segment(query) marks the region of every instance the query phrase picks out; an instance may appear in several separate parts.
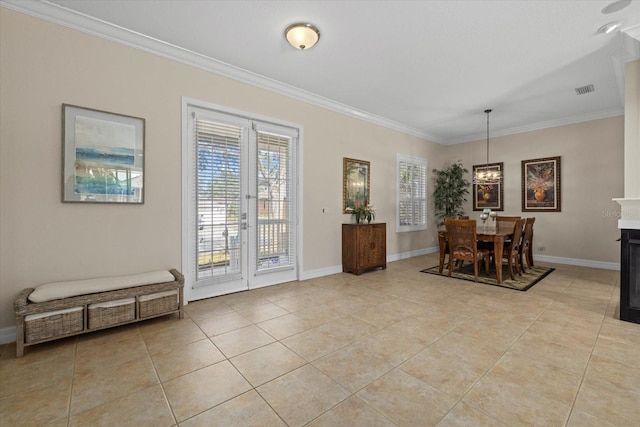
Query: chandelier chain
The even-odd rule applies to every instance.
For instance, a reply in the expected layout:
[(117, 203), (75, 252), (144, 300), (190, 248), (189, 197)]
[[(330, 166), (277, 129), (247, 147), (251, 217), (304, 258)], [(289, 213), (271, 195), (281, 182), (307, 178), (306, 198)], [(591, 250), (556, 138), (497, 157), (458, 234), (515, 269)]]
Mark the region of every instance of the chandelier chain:
[(490, 136), (489, 123), (489, 115), (492, 111), (490, 108), (484, 111), (487, 116), (486, 158), (485, 168), (479, 169), (475, 171), (473, 179), (474, 184), (482, 185), (497, 184), (502, 183), (502, 174), (500, 170), (489, 170), (489, 157), (490, 153), (489, 148), (489, 140)]

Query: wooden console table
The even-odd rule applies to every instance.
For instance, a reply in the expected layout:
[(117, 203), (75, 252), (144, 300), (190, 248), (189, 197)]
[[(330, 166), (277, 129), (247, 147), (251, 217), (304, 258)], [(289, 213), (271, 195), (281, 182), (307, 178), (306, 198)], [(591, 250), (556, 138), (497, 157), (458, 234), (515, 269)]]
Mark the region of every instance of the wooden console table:
[(364, 224), (342, 224), (342, 258), (343, 272), (353, 273), (359, 275), (365, 271), (376, 268), (386, 269), (386, 223), (378, 223)]

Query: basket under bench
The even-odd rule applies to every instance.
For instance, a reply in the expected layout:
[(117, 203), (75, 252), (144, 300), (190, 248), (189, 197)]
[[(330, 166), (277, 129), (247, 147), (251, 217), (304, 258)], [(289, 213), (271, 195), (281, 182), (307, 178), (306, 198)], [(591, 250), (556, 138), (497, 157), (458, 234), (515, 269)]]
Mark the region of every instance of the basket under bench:
[(34, 288), (28, 288), (21, 291), (14, 303), (16, 322), (16, 357), (23, 357), (25, 347), (45, 342), (127, 324), (176, 313), (181, 320), (184, 315), (184, 299), (183, 293), (184, 277), (178, 270), (168, 270), (176, 280), (162, 283), (148, 284), (34, 303), (28, 299)]

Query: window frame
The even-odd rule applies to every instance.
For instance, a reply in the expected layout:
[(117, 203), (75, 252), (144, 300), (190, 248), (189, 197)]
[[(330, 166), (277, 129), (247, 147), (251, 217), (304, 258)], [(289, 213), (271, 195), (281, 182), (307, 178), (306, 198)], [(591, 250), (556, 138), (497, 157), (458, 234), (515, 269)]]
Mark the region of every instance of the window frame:
[[(427, 206), (428, 198), (428, 163), (427, 159), (417, 157), (398, 153), (397, 155), (396, 168), (396, 232), (403, 232), (422, 231), (427, 230), (428, 216)], [(420, 196), (416, 197), (414, 193), (411, 198), (405, 198), (401, 197), (401, 178), (403, 163), (423, 168), (423, 180), (422, 184), (424, 189), (424, 197)], [(401, 203), (408, 200), (413, 202), (417, 201), (422, 203), (422, 208), (424, 211), (424, 222), (417, 223), (415, 222), (409, 225), (401, 225)]]

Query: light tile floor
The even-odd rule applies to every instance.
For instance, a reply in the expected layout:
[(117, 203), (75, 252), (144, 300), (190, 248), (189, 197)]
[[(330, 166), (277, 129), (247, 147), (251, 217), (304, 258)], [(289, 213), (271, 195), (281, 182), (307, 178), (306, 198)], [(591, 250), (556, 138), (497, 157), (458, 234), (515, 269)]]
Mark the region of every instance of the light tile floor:
[(617, 320), (619, 293), (618, 272), (558, 265), (556, 271), (525, 293), (418, 272), (437, 263), (435, 254), (389, 263), (387, 270), (358, 275), (340, 274), (189, 303), (184, 320), (168, 317), (27, 348), (24, 358), (15, 359), (15, 344), (0, 346), (0, 425), (107, 426), (497, 426), (630, 426), (640, 420), (640, 325)]

